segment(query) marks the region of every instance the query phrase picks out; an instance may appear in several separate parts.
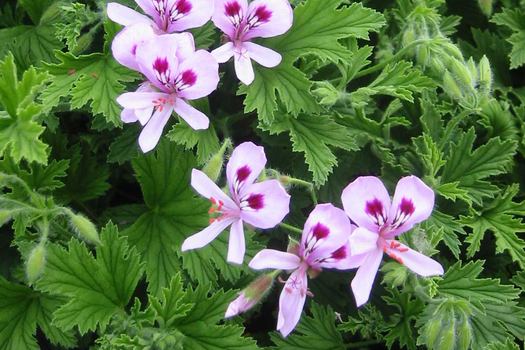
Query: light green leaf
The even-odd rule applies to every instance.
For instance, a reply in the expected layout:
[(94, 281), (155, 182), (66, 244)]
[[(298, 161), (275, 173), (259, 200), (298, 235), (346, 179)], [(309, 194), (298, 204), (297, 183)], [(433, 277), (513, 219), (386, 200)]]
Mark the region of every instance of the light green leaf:
[(506, 40), (512, 45), (512, 50), (510, 54), (511, 65), (510, 68), (513, 69), (517, 68), (525, 63), (525, 13), (520, 9), (516, 9), (514, 10), (503, 8), (503, 12), (494, 15), (490, 22), (492, 22), (502, 26), (506, 26), (516, 33)]
[(70, 53), (56, 51), (55, 55), (62, 62), (58, 64), (44, 64), (44, 68), (50, 73), (54, 75), (53, 83), (45, 90), (41, 97), (47, 111), (59, 104), (61, 97), (71, 95), (71, 108), (81, 108), (90, 103), (90, 108), (93, 115), (103, 114), (107, 121), (117, 126), (122, 126), (120, 115), (122, 108), (117, 104), (116, 99), (124, 90), (124, 85), (120, 82), (131, 82), (140, 78), (138, 74), (121, 65), (111, 57), (100, 53), (95, 53), (76, 57)]
[(70, 296), (72, 300), (56, 311), (53, 323), (61, 328), (68, 329), (77, 325), (81, 334), (85, 333), (89, 330), (95, 330), (98, 324), (103, 331), (112, 317), (127, 305), (142, 274), (142, 267), (139, 262), (140, 258), (134, 249), (129, 249), (125, 238), (119, 237), (117, 227), (110, 223), (102, 230), (101, 237), (102, 245), (97, 248), (96, 260), (83, 243), (73, 238), (70, 242), (67, 251), (58, 245), (49, 244), (44, 275), (37, 282), (38, 289), (52, 293)]
[(521, 66), (525, 63), (525, 30), (523, 30), (514, 34), (506, 40), (512, 45), (512, 50), (510, 54), (510, 58), (511, 64), (510, 68), (513, 69), (517, 68)]
[(210, 21), (204, 25), (197, 28), (193, 28), (188, 31), (193, 35), (195, 41), (195, 45), (196, 49), (208, 49), (214, 42), (213, 38), (212, 38), (215, 33), (215, 27), (212, 21)]
[(458, 188), (459, 184), (459, 180), (455, 182), (442, 184), (435, 188), (435, 191), (442, 196), (447, 199), (449, 199), (455, 202), (457, 198), (460, 199), (470, 204), (472, 203), (468, 195), (468, 191), (464, 189)]
[(330, 116), (319, 116), (302, 114), (295, 118), (291, 116), (279, 113), (275, 115), (276, 119), (271, 126), (259, 124), (260, 128), (270, 132), (270, 134), (279, 134), (285, 131), (289, 133), (293, 146), (294, 152), (303, 152), (310, 171), (313, 175), (313, 180), (316, 185), (320, 186), (325, 183), (334, 166), (338, 164), (335, 156), (328, 146), (333, 146), (347, 150), (357, 150), (358, 148), (354, 139), (345, 127), (336, 123)]
[(180, 273), (172, 278), (169, 288), (162, 288), (162, 296), (160, 300), (151, 295), (148, 295), (151, 306), (155, 311), (157, 315), (161, 320), (160, 327), (169, 327), (175, 319), (185, 316), (187, 312), (193, 308), (194, 304), (183, 303), (182, 298), (187, 294), (183, 291), (183, 287), (181, 279), (181, 275)]
[(382, 297), (388, 304), (394, 307), (398, 310), (391, 318), (394, 322), (394, 326), (389, 331), (385, 338), (387, 346), (391, 348), (395, 341), (399, 342), (400, 346), (409, 348), (410, 349), (416, 349), (416, 338), (414, 325), (417, 318), (424, 308), (425, 304), (412, 299), (412, 293), (401, 293), (396, 289), (392, 289), (389, 296)]
[(503, 7), (501, 13), (494, 14), (490, 21), (491, 22), (502, 26), (506, 26), (514, 31), (525, 30), (525, 13), (521, 10), (517, 8), (515, 9), (511, 9)]
[(127, 161), (130, 160), (138, 155), (138, 137), (141, 130), (141, 126), (137, 124), (130, 125), (128, 126), (124, 126), (124, 130), (122, 134), (115, 138), (109, 147), (109, 152), (107, 158), (108, 162), (113, 163), (118, 162), (119, 165), (121, 165)]
[(465, 235), (466, 233), (463, 228), (463, 225), (457, 220), (456, 220), (451, 216), (443, 213), (435, 209), (427, 220), (422, 223), (423, 227), (432, 227), (436, 230), (443, 230), (443, 240), (446, 245), (451, 251), (459, 261), (459, 258), (461, 242), (458, 237), (458, 233), (459, 234)]
[(494, 342), (487, 345), (484, 349), (485, 350), (519, 350), (519, 346), (515, 343), (509, 339), (507, 338), (505, 343), (499, 342)]
[(486, 231), (489, 230), (493, 232), (496, 238), (496, 252), (501, 253), (507, 250), (511, 254), (512, 260), (518, 262), (521, 267), (525, 269), (525, 241), (517, 236), (517, 233), (525, 232), (525, 225), (520, 218), (513, 216), (518, 215), (522, 216), (525, 209), (525, 201), (517, 203), (512, 200), (519, 190), (518, 184), (514, 184), (506, 189), (506, 191), (489, 204), (480, 212), (468, 217), (462, 216), (461, 219), (462, 224), (471, 227), (473, 231), (466, 240), (470, 245), (467, 249), (467, 256), (472, 257), (479, 250), (481, 243)]

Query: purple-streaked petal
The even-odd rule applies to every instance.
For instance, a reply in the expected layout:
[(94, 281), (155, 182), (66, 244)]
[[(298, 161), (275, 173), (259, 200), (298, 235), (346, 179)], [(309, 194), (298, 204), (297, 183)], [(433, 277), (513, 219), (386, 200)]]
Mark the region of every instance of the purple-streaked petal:
[(225, 314), (225, 318), (230, 318), (239, 314), (246, 311), (256, 304), (256, 302), (260, 299), (256, 298), (249, 300), (245, 295), (243, 291), (235, 300), (230, 303)]
[(149, 18), (125, 6), (113, 2), (107, 4), (107, 15), (112, 21), (120, 24), (124, 26), (128, 26), (142, 22), (147, 23), (151, 25), (155, 23), (149, 19)]
[(175, 79), (178, 74), (178, 59), (176, 55), (177, 49), (177, 44), (180, 37), (178, 34), (172, 34), (168, 35), (156, 36), (152, 39), (137, 47), (136, 54), (137, 62), (141, 72), (146, 76), (151, 83), (163, 91), (169, 93), (173, 91), (170, 87), (174, 87)]
[(392, 240), (387, 240), (385, 246), (387, 254), (394, 259), (403, 264), (408, 268), (417, 274), (424, 277), (439, 275), (443, 275), (444, 271), (442, 265), (436, 261), (418, 252), (399, 242)]
[(140, 22), (139, 23), (126, 27), (118, 34), (114, 38), (111, 46), (113, 57), (121, 64), (131, 69), (139, 71), (139, 67), (136, 61), (136, 51), (138, 46), (150, 40), (155, 35), (151, 27), (148, 23)]
[(137, 89), (137, 92), (130, 92), (124, 93), (117, 97), (116, 101), (124, 108), (135, 109), (139, 109), (152, 107), (156, 105), (156, 102), (153, 102), (163, 98), (169, 99), (171, 95), (161, 92), (139, 92)]
[(245, 16), (248, 6), (247, 0), (215, 0), (214, 11), (212, 15), (212, 20), (216, 27), (223, 31), (227, 35), (229, 36), (231, 40), (235, 39), (234, 35), (235, 31), (235, 23), (239, 23), (242, 22)]
[(226, 166), (226, 174), (230, 192), (236, 202), (239, 204), (238, 194), (240, 194), (243, 187), (250, 186), (257, 178), (259, 176), (265, 165), (267, 160), (262, 146), (257, 146), (251, 142), (244, 142), (235, 148)]
[(293, 21), (293, 12), (288, 0), (256, 0), (251, 2), (248, 9), (247, 24), (252, 23), (256, 25), (249, 29), (243, 39), (246, 41), (256, 37), (262, 37), (264, 38), (277, 36), (283, 34), (291, 28)]
[(249, 186), (244, 186), (241, 190), (240, 195), (241, 217), (247, 222), (253, 226), (263, 229), (267, 229), (272, 228), (279, 224), (289, 212), (290, 194), (289, 196), (277, 180), (268, 180), (262, 182), (253, 184)]
[(163, 29), (163, 22), (160, 16), (159, 15), (159, 11), (155, 8), (155, 4), (161, 8), (165, 8), (163, 4), (164, 3), (166, 3), (166, 0), (162, 1), (152, 0), (135, 0), (135, 1), (143, 11), (154, 19), (156, 24), (157, 24), (158, 28)]
[(189, 250), (202, 248), (208, 244), (212, 241), (227, 227), (232, 224), (235, 218), (228, 218), (220, 221), (216, 220), (203, 230), (187, 238), (183, 243), (181, 247), (182, 252)]
[(166, 32), (171, 33), (175, 31), (180, 32), (188, 29), (202, 26), (211, 18), (214, 8), (214, 0), (170, 0), (172, 11), (171, 17), (168, 17), (169, 26)]
[(300, 249), (300, 253), (310, 265), (316, 265), (324, 259), (330, 258), (332, 254), (347, 243), (352, 229), (347, 215), (340, 209), (335, 207), (331, 204), (318, 204), (310, 214), (306, 222), (303, 230)]
[(243, 45), (249, 52), (250, 58), (257, 62), (264, 67), (271, 68), (275, 67), (281, 63), (282, 57), (280, 54), (272, 50), (257, 44), (249, 42), (245, 42)]
[(383, 253), (379, 248), (368, 253), (364, 261), (359, 268), (354, 278), (351, 283), (351, 287), (358, 307), (364, 304), (368, 301), (374, 281), (382, 259)]
[(246, 85), (250, 85), (253, 81), (255, 77), (253, 67), (250, 58), (249, 53), (244, 46), (238, 46), (234, 53), (234, 66), (237, 77), (240, 81)]
[(379, 234), (370, 231), (364, 228), (357, 228), (350, 236), (349, 241), (351, 249), (352, 254), (356, 254), (357, 255), (369, 252), (377, 248), (377, 241), (379, 237)]
[(239, 264), (243, 263), (246, 247), (245, 246), (245, 239), (243, 223), (242, 219), (238, 219), (234, 221), (230, 229), (229, 245), (228, 246), (227, 261), (230, 263)]
[(431, 215), (434, 206), (435, 196), (434, 191), (419, 179), (415, 176), (409, 176), (400, 179), (396, 187), (390, 211), (390, 233), (386, 234), (384, 238), (390, 238), (400, 234), (409, 230), (416, 224), (425, 220)]
[(367, 253), (356, 255), (352, 255), (351, 249), (349, 243), (347, 243), (332, 254), (330, 258), (328, 258), (320, 263), (313, 268), (321, 267), (322, 268), (332, 268), (341, 270), (345, 270), (357, 268), (361, 266), (366, 259)]
[(211, 53), (218, 63), (224, 63), (228, 61), (234, 54), (235, 47), (233, 43), (234, 42), (229, 42), (212, 51)]
[(171, 115), (173, 109), (170, 105), (168, 107), (157, 110), (145, 126), (140, 134), (138, 139), (139, 145), (143, 153), (146, 153), (154, 149), (158, 142), (162, 134), (163, 129)]
[(237, 205), (233, 202), (231, 198), (226, 195), (207, 175), (201, 171), (193, 168), (191, 176), (191, 185), (199, 194), (208, 199), (214, 198), (217, 203), (220, 199), (224, 204), (223, 204), (230, 212), (238, 209)]
[(207, 116), (178, 97), (175, 102), (174, 109), (177, 114), (188, 123), (189, 126), (195, 130), (207, 129), (209, 125), (209, 120)]
[(379, 229), (384, 225), (388, 223), (388, 215), (390, 211), (390, 198), (387, 190), (379, 178), (371, 176), (364, 176), (358, 178), (347, 186), (343, 192), (341, 198), (345, 212), (350, 218), (353, 221), (360, 227), (366, 228), (370, 231), (379, 233)]
[(306, 299), (307, 285), (306, 264), (303, 264), (295, 271), (292, 274), (288, 279), (281, 293), (279, 301), (279, 309), (277, 329), (285, 337), (292, 332), (299, 321)]
[(133, 109), (124, 108), (121, 113), (121, 120), (125, 123), (132, 123), (137, 121), (138, 119), (138, 118), (135, 114), (135, 110)]
[(302, 260), (297, 255), (285, 252), (283, 252), (271, 249), (264, 249), (257, 253), (249, 263), (249, 267), (256, 270), (267, 269), (273, 269), (292, 270), (298, 268)]
[(219, 81), (218, 63), (212, 55), (208, 52), (203, 50), (199, 50), (179, 64), (178, 79), (180, 79), (182, 85), (177, 96), (190, 100), (198, 99), (206, 96), (216, 89)]

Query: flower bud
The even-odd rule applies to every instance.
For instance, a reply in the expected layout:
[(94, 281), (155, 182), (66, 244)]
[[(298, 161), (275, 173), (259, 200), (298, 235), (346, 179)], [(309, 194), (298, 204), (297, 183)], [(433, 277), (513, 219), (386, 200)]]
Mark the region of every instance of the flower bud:
[(451, 350), (454, 348), (455, 336), (455, 319), (452, 317), (450, 321), (444, 330), (443, 330), (439, 345), (438, 345), (436, 349), (439, 350)]
[(432, 318), (428, 323), (426, 329), (426, 345), (427, 345), (429, 349), (433, 349), (435, 346), (440, 334), (441, 326), (441, 319), (436, 318)]
[(93, 38), (93, 36), (91, 32), (90, 32), (83, 34), (77, 41), (75, 46), (71, 48), (71, 53), (76, 56), (82, 53), (86, 50), (88, 49), (92, 42)]
[(338, 90), (334, 86), (328, 82), (316, 82), (316, 86), (320, 87), (311, 92), (320, 99), (320, 104), (330, 106), (339, 100), (340, 95)]
[(457, 350), (468, 350), (470, 345), (471, 337), (471, 329), (466, 316), (465, 316), (460, 323), (457, 328), (457, 347), (456, 345)]
[(471, 75), (471, 73), (468, 67), (464, 64), (458, 60), (454, 58), (451, 58), (450, 62), (449, 67), (454, 75), (459, 78), (459, 81), (468, 86), (473, 86), (474, 81)]
[(405, 47), (412, 43), (412, 42), (416, 40), (416, 37), (414, 29), (412, 25), (406, 30), (405, 30), (402, 36), (402, 47)]
[(40, 24), (45, 24), (54, 22), (58, 19), (60, 14), (59, 9), (61, 5), (61, 3), (59, 2), (55, 2), (45, 10), (40, 19)]
[(478, 78), (478, 73), (476, 65), (474, 62), (473, 58), (471, 56), (467, 62), (467, 66), (470, 72), (470, 75), (475, 85), (476, 82)]
[(479, 79), (480, 87), (485, 88), (489, 91), (492, 83), (492, 73), (490, 65), (488, 58), (484, 55), (480, 61), (478, 66), (479, 72)]
[(203, 171), (212, 181), (216, 182), (219, 177), (221, 173), (224, 162), (224, 155), (226, 148), (230, 146), (231, 142), (230, 139), (226, 139), (221, 147), (217, 153), (210, 158), (204, 167)]
[(461, 91), (455, 80), (448, 70), (446, 71), (444, 75), (444, 88), (447, 93), (453, 98), (457, 99), (461, 99), (462, 97)]
[(99, 245), (101, 244), (98, 233), (95, 227), (92, 222), (85, 217), (79, 214), (71, 214), (71, 224), (72, 226), (84, 240)]
[(417, 62), (423, 66), (424, 67), (426, 66), (429, 60), (430, 54), (428, 47), (427, 47), (424, 45), (419, 45), (417, 51), (416, 56)]
[(464, 59), (463, 55), (460, 50), (457, 46), (451, 43), (448, 43), (443, 46), (445, 53), (460, 61), (463, 61)]
[(43, 270), (45, 263), (45, 249), (44, 244), (40, 243), (32, 250), (26, 262), (26, 272), (29, 283), (32, 284), (36, 281), (41, 274)]
[(246, 311), (258, 303), (267, 293), (271, 288), (273, 284), (275, 276), (278, 274), (278, 270), (277, 270), (269, 274), (264, 275), (260, 277), (243, 290), (235, 300), (230, 303), (225, 314), (225, 318), (229, 318), (238, 315), (238, 314)]
[(445, 66), (442, 61), (442, 59), (436, 57), (432, 57), (430, 61), (430, 66), (436, 73), (440, 75), (444, 74), (445, 70), (446, 70)]
[(293, 254), (294, 254), (299, 256), (300, 244), (301, 243), (291, 238), (289, 238), (289, 243), (287, 247), (287, 252)]
[(491, 17), (493, 8), (492, 5), (493, 0), (478, 0), (478, 4), (483, 14), (489, 18)]

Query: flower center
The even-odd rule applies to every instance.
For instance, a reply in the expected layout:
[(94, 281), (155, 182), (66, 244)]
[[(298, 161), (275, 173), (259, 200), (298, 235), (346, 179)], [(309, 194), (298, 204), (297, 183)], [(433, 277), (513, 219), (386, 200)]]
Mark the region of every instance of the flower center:
[(212, 224), (216, 219), (219, 223), (224, 217), (228, 216), (228, 213), (224, 210), (224, 203), (221, 199), (217, 201), (214, 197), (210, 197), (210, 202), (211, 200), (212, 205), (208, 211), (211, 217), (210, 218), (209, 223)]
[(191, 11), (193, 7), (190, 1), (186, 0), (179, 0), (174, 2), (168, 10), (168, 0), (152, 0), (153, 5), (162, 24), (162, 30), (167, 31), (170, 25), (181, 18), (187, 15)]
[(272, 16), (272, 11), (267, 8), (266, 5), (261, 5), (250, 12), (246, 18), (244, 18), (243, 9), (237, 1), (233, 0), (228, 2), (224, 5), (224, 13), (227, 17), (234, 28), (234, 37), (230, 38), (235, 42), (242, 41), (245, 34), (250, 30), (268, 22)]

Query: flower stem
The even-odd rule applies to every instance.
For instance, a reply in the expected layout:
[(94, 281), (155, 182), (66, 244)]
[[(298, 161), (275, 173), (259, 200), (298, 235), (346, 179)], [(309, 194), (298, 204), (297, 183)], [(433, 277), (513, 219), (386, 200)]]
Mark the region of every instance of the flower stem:
[(374, 345), (383, 343), (386, 340), (382, 340), (376, 339), (374, 340), (370, 340), (352, 343), (351, 344), (347, 344), (344, 346), (348, 349), (358, 348), (363, 347), (370, 345)]
[(410, 43), (389, 59), (367, 69), (363, 70), (359, 72), (354, 75), (354, 79), (362, 76), (367, 75), (382, 69), (392, 62), (396, 61), (404, 55), (415, 46), (426, 43), (433, 40), (429, 39), (419, 39)]
[(286, 179), (287, 182), (298, 185), (308, 188), (309, 191), (311, 195), (314, 205), (318, 205), (318, 201), (315, 193), (314, 186), (312, 183), (299, 179), (287, 176)]
[(291, 225), (289, 225), (285, 223), (282, 222), (278, 225), (281, 227), (297, 233), (302, 234), (302, 230)]
[(450, 136), (450, 135), (456, 126), (466, 117), (472, 113), (472, 111), (468, 109), (466, 109), (458, 115), (450, 120), (450, 121), (447, 125), (443, 136), (439, 144), (439, 148), (442, 149)]

